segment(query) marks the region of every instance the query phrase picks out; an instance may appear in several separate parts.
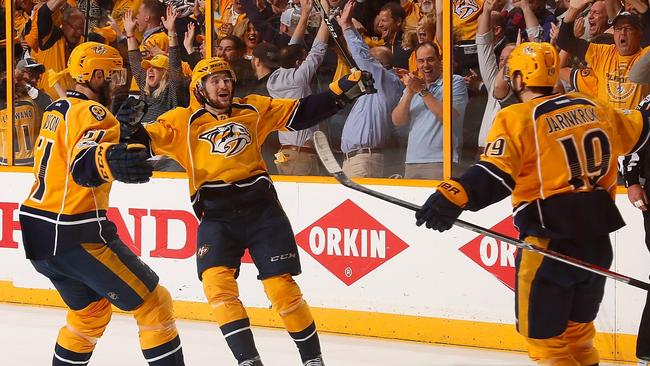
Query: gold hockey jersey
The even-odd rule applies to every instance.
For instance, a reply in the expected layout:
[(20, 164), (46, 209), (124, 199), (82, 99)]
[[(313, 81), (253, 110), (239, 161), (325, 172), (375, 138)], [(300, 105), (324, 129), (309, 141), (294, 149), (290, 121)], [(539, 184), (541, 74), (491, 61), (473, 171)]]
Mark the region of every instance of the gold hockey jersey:
[(648, 125), (640, 111), (632, 110), (616, 110), (605, 104), (578, 93), (569, 93), (538, 98), (504, 108), (498, 113), (488, 136), (485, 152), (481, 160), (492, 164), (517, 182), (512, 192), (512, 202), (514, 207), (541, 199), (545, 200), (553, 196), (571, 192), (588, 192), (603, 188), (614, 198), (617, 176), (617, 157), (631, 153), (643, 146), (648, 140)]
[(483, 0), (453, 0), (452, 6), (453, 16), (453, 24), (454, 30), (458, 35), (458, 41), (471, 41), (475, 40), (478, 24), (478, 19), (483, 7)]
[(646, 95), (650, 93), (650, 88), (646, 85), (634, 83), (630, 81), (628, 76), (633, 64), (650, 50), (650, 46), (645, 48), (633, 55), (627, 56), (621, 56), (614, 45), (594, 44), (590, 44), (585, 57), (586, 62), (590, 65), (597, 80), (597, 97), (603, 101), (607, 102), (614, 107), (624, 109), (634, 109)]
[(108, 209), (108, 199), (111, 183), (103, 184), (97, 187), (84, 187), (77, 184), (72, 177), (72, 170), (81, 152), (104, 142), (118, 142), (120, 130), (118, 121), (107, 109), (98, 102), (87, 100), (82, 94), (69, 92), (69, 97), (55, 101), (44, 112), (39, 136), (35, 144), (34, 169), (35, 180), (28, 197), (22, 205), (38, 211), (65, 215), (68, 219), (74, 221), (76, 215), (82, 215)]
[(166, 155), (171, 157), (184, 167), (188, 174), (191, 197), (203, 186), (208, 187), (212, 186), (217, 187), (243, 181), (249, 178), (267, 173), (267, 169), (261, 154), (261, 146), (268, 135), (275, 130), (284, 130), (291, 125), (292, 119), (299, 104), (299, 100), (289, 99), (277, 99), (256, 95), (250, 95), (245, 98), (235, 98), (230, 113), (215, 116), (202, 108), (177, 108), (160, 116), (155, 122), (145, 125), (153, 155)]

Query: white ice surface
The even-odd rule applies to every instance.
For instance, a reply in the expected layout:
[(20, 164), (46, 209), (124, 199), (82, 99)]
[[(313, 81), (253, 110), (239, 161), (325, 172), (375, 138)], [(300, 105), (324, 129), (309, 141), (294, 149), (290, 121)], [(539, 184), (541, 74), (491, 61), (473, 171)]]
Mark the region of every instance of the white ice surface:
[[(324, 356), (327, 366), (482, 366), (490, 365), (511, 366), (534, 366), (523, 353), (506, 352), (379, 339), (327, 334), (321, 334), (320, 338)], [(0, 366), (45, 366), (51, 364), (52, 352), (58, 331), (65, 321), (65, 311), (61, 309), (4, 304), (0, 303)], [(237, 365), (215, 323), (180, 320), (178, 324), (187, 366)], [(96, 347), (90, 366), (116, 366), (146, 365), (139, 348), (135, 322), (129, 315), (114, 314), (110, 324)], [(299, 357), (294, 344), (282, 329), (253, 328), (258, 349), (266, 366), (300, 366)], [(601, 363), (601, 366), (612, 366), (613, 364)]]

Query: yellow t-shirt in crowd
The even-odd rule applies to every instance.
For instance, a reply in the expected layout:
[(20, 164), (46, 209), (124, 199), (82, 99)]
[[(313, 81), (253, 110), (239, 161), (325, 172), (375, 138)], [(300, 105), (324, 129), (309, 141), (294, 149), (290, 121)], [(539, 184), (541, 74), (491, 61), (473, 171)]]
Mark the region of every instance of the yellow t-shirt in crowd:
[(478, 18), (482, 10), (483, 4), (483, 0), (453, 0), (453, 29), (458, 35), (458, 41), (475, 41), (478, 23)]
[(622, 56), (618, 53), (615, 45), (596, 44), (590, 43), (584, 59), (592, 69), (598, 82), (598, 91), (597, 96), (599, 99), (608, 103), (615, 108), (628, 109), (634, 109), (646, 95), (650, 94), (650, 87), (646, 84), (638, 84), (630, 81), (628, 75), (633, 64), (650, 50), (650, 46), (640, 50), (636, 54), (628, 56)]

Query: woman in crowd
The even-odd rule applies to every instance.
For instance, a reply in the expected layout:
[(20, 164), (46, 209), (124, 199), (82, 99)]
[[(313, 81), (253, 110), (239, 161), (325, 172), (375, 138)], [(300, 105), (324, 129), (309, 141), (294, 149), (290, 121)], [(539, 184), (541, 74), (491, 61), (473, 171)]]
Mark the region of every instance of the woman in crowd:
[(259, 33), (255, 28), (252, 22), (247, 19), (245, 19), (240, 27), (235, 28), (232, 34), (243, 40), (246, 46), (246, 52), (244, 56), (245, 59), (250, 60), (253, 58), (253, 50), (257, 44), (261, 43), (261, 37)]
[(175, 25), (177, 14), (175, 10), (167, 7), (167, 16), (163, 20), (163, 24), (168, 31), (169, 41), (169, 57), (159, 54), (149, 60), (143, 60), (135, 35), (136, 22), (131, 11), (125, 12), (124, 21), (128, 46), (128, 53), (131, 70), (147, 106), (147, 110), (141, 122), (149, 122), (154, 120), (163, 113), (177, 107), (181, 81), (181, 63)]
[[(162, 20), (169, 37), (169, 55), (158, 54), (149, 60), (143, 60), (135, 35), (135, 31), (137, 23), (131, 11), (127, 11), (124, 16), (124, 23), (127, 39), (129, 60), (132, 73), (141, 92), (141, 96), (147, 107), (143, 116), (139, 122), (150, 122), (155, 120), (164, 113), (179, 106), (179, 99), (183, 97), (180, 93), (187, 89), (182, 87), (181, 61), (175, 24), (178, 13), (168, 6), (166, 16)], [(155, 165), (155, 169), (163, 171), (178, 171), (183, 169), (176, 162), (167, 158), (162, 158)]]

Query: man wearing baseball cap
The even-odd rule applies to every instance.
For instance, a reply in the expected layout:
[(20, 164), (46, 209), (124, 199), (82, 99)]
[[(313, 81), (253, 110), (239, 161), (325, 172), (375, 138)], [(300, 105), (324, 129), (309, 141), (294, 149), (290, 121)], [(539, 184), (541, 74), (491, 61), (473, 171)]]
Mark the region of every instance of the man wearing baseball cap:
[(251, 61), (252, 68), (258, 80), (256, 84), (252, 86), (250, 90), (245, 90), (243, 95), (251, 94), (255, 94), (269, 96), (267, 88), (267, 81), (272, 72), (280, 67), (279, 60), (279, 48), (273, 44), (266, 42), (262, 42), (253, 48), (253, 58)]
[(613, 21), (614, 37), (614, 44), (612, 45), (590, 43), (575, 37), (573, 30), (574, 22), (576, 18), (591, 1), (585, 0), (571, 0), (570, 6), (565, 15), (558, 39), (558, 44), (560, 48), (585, 61), (592, 69), (598, 80), (595, 97), (608, 102), (615, 108), (628, 109), (634, 109), (644, 97), (650, 93), (650, 85), (641, 85), (630, 81), (628, 75), (633, 64), (650, 49), (641, 47), (644, 27), (643, 23), (638, 15), (625, 11), (621, 12)]
[(37, 88), (38, 82), (45, 71), (45, 67), (32, 58), (27, 58), (17, 62), (14, 73), (15, 77), (16, 85), (19, 88), (24, 88), (27, 94), (41, 110), (45, 110), (52, 101), (48, 94)]

